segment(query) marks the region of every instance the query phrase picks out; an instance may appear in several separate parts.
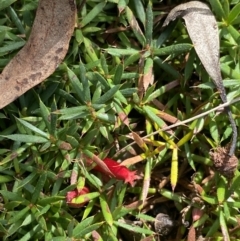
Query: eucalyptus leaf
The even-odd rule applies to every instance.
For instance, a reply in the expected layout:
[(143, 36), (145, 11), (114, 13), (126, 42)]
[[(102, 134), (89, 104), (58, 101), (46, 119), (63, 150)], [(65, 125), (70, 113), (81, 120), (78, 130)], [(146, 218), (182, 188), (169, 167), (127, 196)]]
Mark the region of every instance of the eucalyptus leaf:
[[(227, 97), (225, 89), (223, 84), (220, 67), (219, 50), (220, 46), (218, 32), (218, 27), (217, 22), (213, 14), (207, 4), (197, 1), (192, 1), (187, 3), (181, 4), (174, 8), (168, 15), (163, 25), (164, 26), (168, 25), (170, 21), (172, 21), (179, 17), (183, 18), (185, 21), (187, 30), (192, 41), (196, 52), (204, 67), (212, 79), (218, 90), (223, 103), (227, 103)], [(237, 128), (232, 116), (232, 113), (229, 107), (225, 107), (233, 130), (232, 141), (231, 146), (229, 152), (229, 156), (233, 155), (235, 151), (237, 140)]]

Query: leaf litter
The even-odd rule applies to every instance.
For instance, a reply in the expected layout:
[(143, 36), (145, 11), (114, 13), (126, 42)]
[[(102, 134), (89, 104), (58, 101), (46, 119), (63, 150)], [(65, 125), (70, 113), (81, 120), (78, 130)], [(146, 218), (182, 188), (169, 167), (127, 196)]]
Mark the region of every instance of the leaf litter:
[(40, 0), (37, 10), (30, 37), (25, 45), (8, 64), (0, 75), (0, 89), (3, 90), (0, 97), (0, 109), (4, 107), (16, 99), (30, 89), (43, 81), (52, 74), (62, 61), (66, 54), (68, 49), (69, 43), (73, 33), (75, 25), (76, 7), (73, 0), (65, 1), (67, 0), (54, 0), (50, 1), (46, 0)]
[[(219, 51), (220, 45), (217, 22), (213, 14), (207, 4), (197, 1), (192, 1), (187, 3), (181, 4), (171, 10), (166, 19), (163, 25), (164, 26), (168, 25), (170, 21), (174, 21), (176, 18), (180, 17), (185, 20), (187, 30), (192, 41), (196, 52), (204, 67), (207, 72), (212, 79), (219, 93), (223, 103), (227, 103), (227, 98), (225, 89), (223, 84), (220, 67)], [(210, 155), (213, 160), (215, 166), (217, 170), (223, 170), (222, 174), (228, 174), (226, 171), (230, 169), (232, 173), (232, 162), (235, 163), (236, 157), (234, 154), (236, 148), (237, 136), (237, 128), (232, 116), (232, 113), (228, 105), (225, 109), (232, 127), (232, 140), (231, 144), (228, 148), (220, 147), (215, 150), (215, 155), (211, 151)]]

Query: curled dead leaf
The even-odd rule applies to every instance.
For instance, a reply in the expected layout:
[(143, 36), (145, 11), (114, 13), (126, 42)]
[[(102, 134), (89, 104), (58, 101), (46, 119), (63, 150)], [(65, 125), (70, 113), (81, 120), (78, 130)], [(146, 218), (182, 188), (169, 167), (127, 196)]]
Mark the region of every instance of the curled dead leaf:
[(4, 69), (0, 76), (0, 87), (1, 91), (0, 100), (0, 109), (4, 107), (13, 101), (27, 91), (44, 80), (50, 75), (51, 75), (61, 62), (65, 56), (67, 52), (70, 39), (74, 30), (75, 22), (76, 8), (74, 0), (40, 0), (30, 36), (26, 44)]

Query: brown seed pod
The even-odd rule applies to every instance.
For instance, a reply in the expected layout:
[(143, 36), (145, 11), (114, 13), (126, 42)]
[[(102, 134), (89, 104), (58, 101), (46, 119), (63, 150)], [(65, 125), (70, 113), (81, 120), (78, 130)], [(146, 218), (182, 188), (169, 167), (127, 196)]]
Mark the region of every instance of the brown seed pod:
[(155, 231), (161, 236), (165, 236), (169, 235), (172, 230), (177, 224), (177, 222), (172, 219), (168, 214), (163, 213), (159, 213), (156, 217), (154, 224)]
[(229, 156), (229, 148), (228, 146), (226, 147), (219, 147), (209, 153), (212, 160), (213, 160), (214, 166), (214, 167), (218, 172), (227, 177), (230, 178), (232, 177), (234, 172), (236, 169), (238, 164), (238, 160), (236, 156), (235, 155)]

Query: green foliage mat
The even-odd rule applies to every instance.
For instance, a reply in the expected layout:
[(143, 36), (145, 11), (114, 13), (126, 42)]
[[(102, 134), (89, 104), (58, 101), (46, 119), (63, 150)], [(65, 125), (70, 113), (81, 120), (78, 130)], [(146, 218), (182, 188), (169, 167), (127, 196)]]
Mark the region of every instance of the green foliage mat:
[[(168, 12), (176, 5), (187, 1), (130, 0), (90, 0), (77, 2), (78, 12), (74, 34), (71, 40), (68, 53), (63, 62), (48, 79), (0, 111), (0, 235), (3, 240), (52, 240), (56, 241), (77, 240), (101, 240), (106, 241), (131, 240), (158, 240), (160, 234), (166, 240), (195, 240), (202, 235), (207, 240), (240, 240), (239, 189), (239, 181), (240, 175), (238, 169), (230, 180), (213, 170), (209, 152), (213, 149), (227, 145), (231, 140), (232, 130), (227, 117), (224, 113), (214, 112), (188, 123), (166, 131), (161, 131), (164, 127), (195, 116), (222, 104), (219, 96), (196, 54), (183, 22), (179, 19), (163, 29), (162, 24)], [(217, 19), (219, 25), (221, 69), (229, 100), (239, 97), (240, 75), (240, 3), (236, 0), (208, 0), (210, 7)], [(37, 7), (37, 0), (0, 0), (0, 66), (1, 70), (25, 43), (29, 35)], [(98, 157), (102, 159), (106, 157), (122, 161), (139, 176), (133, 187), (115, 178), (109, 179), (92, 169), (90, 162)], [(76, 209), (66, 203), (66, 193), (85, 186), (91, 190), (80, 203), (85, 205)], [(160, 213), (165, 213), (171, 222), (171, 233), (166, 236), (161, 227), (157, 226), (155, 217)], [(235, 123), (239, 126), (240, 105), (237, 101), (231, 107)], [(238, 158), (238, 148), (235, 153)], [(164, 220), (161, 216), (160, 223)]]

